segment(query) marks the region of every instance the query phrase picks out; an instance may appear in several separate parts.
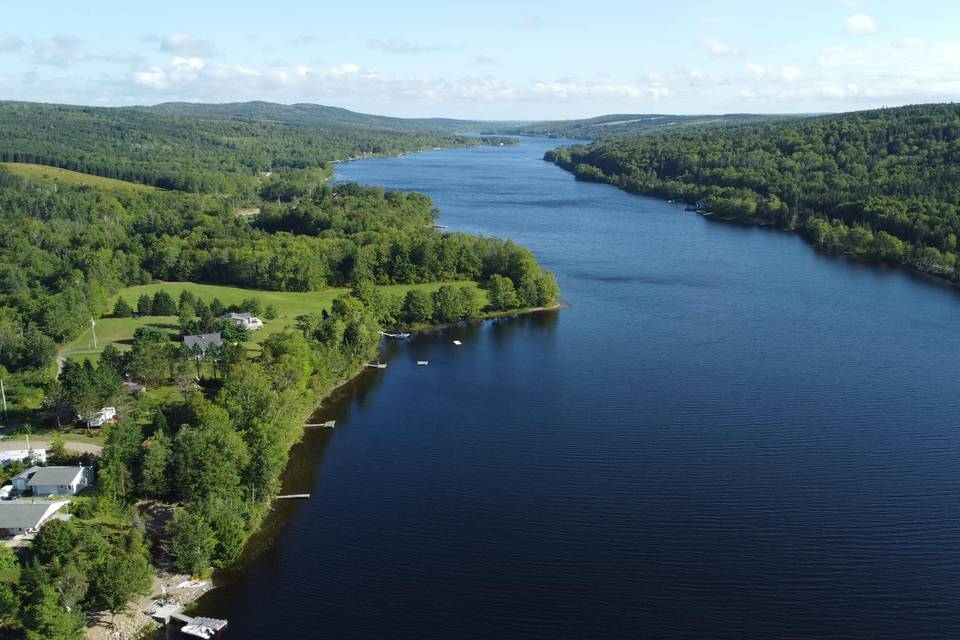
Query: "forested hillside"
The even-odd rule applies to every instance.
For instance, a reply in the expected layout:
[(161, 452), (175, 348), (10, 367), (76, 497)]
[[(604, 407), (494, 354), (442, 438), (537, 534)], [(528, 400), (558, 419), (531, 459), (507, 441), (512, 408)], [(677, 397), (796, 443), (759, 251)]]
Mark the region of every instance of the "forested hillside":
[(576, 174), (579, 179), (607, 182), (636, 193), (679, 199), (692, 203), (705, 198), (704, 209), (721, 218), (748, 220), (800, 231), (816, 246), (857, 256), (868, 256), (900, 263), (943, 277), (960, 280), (957, 257), (960, 213), (960, 104), (914, 106), (861, 112), (760, 125), (696, 129), (665, 134), (604, 139), (589, 145), (554, 150), (545, 157)]
[(365, 129), (377, 131), (436, 134), (441, 131), (457, 134), (475, 131), (487, 124), (481, 121), (440, 118), (399, 118), (360, 113), (341, 108), (307, 103), (287, 105), (261, 101), (230, 103), (164, 103), (152, 106), (135, 108), (152, 112), (210, 118), (229, 118), (241, 120), (279, 123), (312, 127), (339, 127), (347, 129)]
[(792, 119), (800, 116), (793, 115), (733, 114), (706, 115), (628, 114), (612, 114), (587, 119), (552, 121), (513, 124), (507, 123), (498, 123), (484, 128), (485, 133), (509, 135), (522, 135), (579, 140), (590, 140), (613, 136), (644, 133), (651, 133), (691, 128), (724, 126)]
[(243, 103), (241, 112), (259, 113), (265, 117), (233, 118), (235, 111), (210, 105), (173, 105), (154, 108), (103, 108), (0, 101), (0, 161), (43, 164), (106, 177), (153, 185), (161, 188), (204, 193), (235, 193), (248, 199), (254, 189), (251, 178), (265, 172), (294, 168), (322, 167), (329, 162), (367, 155), (393, 154), (442, 146), (482, 145), (483, 140), (450, 134), (438, 127), (422, 126), (392, 129), (384, 123), (377, 126), (314, 114), (309, 118), (285, 118), (260, 112), (259, 107), (283, 107), (266, 103)]
[[(329, 185), (329, 160), (358, 154), (391, 153), (440, 144), (480, 144), (480, 140), (433, 133), (411, 133), (245, 120), (222, 114), (209, 117), (164, 114), (136, 109), (101, 109), (2, 102), (0, 106), (0, 160), (33, 163), (0, 167), (0, 376), (5, 388), (4, 425), (9, 433), (52, 438), (48, 460), (54, 464), (79, 462), (65, 448), (63, 437), (104, 443), (102, 454), (82, 459), (96, 469), (96, 484), (65, 506), (73, 519), (46, 523), (32, 544), (16, 553), (0, 546), (0, 638), (81, 640), (90, 612), (122, 613), (133, 598), (151, 593), (154, 566), (200, 578), (235, 562), (271, 505), (291, 446), (302, 437), (304, 423), (319, 401), (378, 355), (381, 329), (414, 328), (553, 304), (559, 293), (552, 274), (542, 271), (531, 251), (504, 240), (438, 231), (434, 203), (425, 195), (350, 184)], [(129, 334), (110, 334), (111, 323), (97, 322), (101, 343), (81, 353), (57, 351), (106, 315)], [(326, 290), (279, 322), (278, 310), (261, 296)], [(275, 324), (254, 343), (249, 330), (221, 317), (226, 311), (247, 311)], [(235, 286), (232, 302), (194, 294), (196, 282)], [(91, 429), (88, 420), (102, 407), (116, 408), (117, 420)], [(33, 464), (29, 457), (0, 469), (0, 485)], [(124, 287), (151, 283), (155, 294), (123, 299)], [(219, 335), (204, 348), (183, 339), (200, 333)], [(257, 206), (238, 215), (241, 200)], [(158, 189), (104, 177), (156, 185)], [(51, 170), (45, 164), (83, 172)]]
[(518, 287), (540, 275), (531, 253), (508, 242), (434, 230), (434, 208), (428, 196), (346, 184), (333, 189), (310, 178), (310, 173), (271, 178), (263, 189), (271, 196), (282, 193), (253, 223), (237, 216), (221, 198), (173, 192), (106, 191), (26, 180), (0, 167), (0, 365), (14, 370), (45, 366), (53, 355), (54, 343), (66, 341), (103, 309), (111, 293), (121, 286), (145, 283), (153, 279), (209, 282), (276, 291), (311, 291), (368, 281), (376, 285), (452, 280), (484, 280), (495, 274), (508, 275)]

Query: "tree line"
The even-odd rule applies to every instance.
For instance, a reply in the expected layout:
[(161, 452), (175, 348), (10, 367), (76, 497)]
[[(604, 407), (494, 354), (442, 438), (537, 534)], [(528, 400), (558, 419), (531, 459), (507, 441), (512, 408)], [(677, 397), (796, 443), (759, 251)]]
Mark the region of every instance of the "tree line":
[(910, 106), (747, 126), (693, 129), (667, 134), (604, 139), (591, 144), (553, 150), (544, 157), (573, 172), (580, 179), (610, 183), (631, 192), (695, 202), (703, 200), (704, 209), (721, 218), (748, 220), (798, 231), (819, 248), (899, 263), (945, 278), (960, 280), (960, 265), (957, 260), (960, 211), (960, 104)]
[[(366, 281), (376, 284), (411, 284), (445, 280), (485, 281), (495, 274), (509, 277), (532, 306), (555, 295), (531, 252), (509, 241), (434, 230), (436, 212), (431, 200), (422, 194), (389, 192), (379, 188), (294, 181), (290, 199), (279, 204), (265, 204), (261, 216), (252, 223), (239, 217), (219, 199), (171, 192), (111, 192), (23, 179), (0, 167), (0, 335), (0, 366), (11, 372), (43, 368), (52, 360), (57, 344), (70, 340), (105, 310), (112, 293), (123, 286), (149, 283), (154, 278), (173, 281), (196, 281), (278, 291), (314, 291)], [(136, 301), (138, 313), (157, 313), (143, 301)], [(172, 301), (162, 301), (169, 315), (176, 315)]]

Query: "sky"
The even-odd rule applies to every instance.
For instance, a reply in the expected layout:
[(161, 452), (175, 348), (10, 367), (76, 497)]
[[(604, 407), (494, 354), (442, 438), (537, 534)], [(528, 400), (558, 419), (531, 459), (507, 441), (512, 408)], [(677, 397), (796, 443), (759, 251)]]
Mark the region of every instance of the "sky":
[(587, 117), (610, 113), (794, 113), (833, 112), (925, 102), (950, 102), (960, 97), (960, 1), (803, 0), (517, 1), (456, 2), (407, 1), (199, 0), (187, 1), (109, 0), (0, 0), (0, 99), (115, 106), (176, 101), (218, 102), (261, 100), (285, 103), (310, 102), (393, 116), (537, 120)]

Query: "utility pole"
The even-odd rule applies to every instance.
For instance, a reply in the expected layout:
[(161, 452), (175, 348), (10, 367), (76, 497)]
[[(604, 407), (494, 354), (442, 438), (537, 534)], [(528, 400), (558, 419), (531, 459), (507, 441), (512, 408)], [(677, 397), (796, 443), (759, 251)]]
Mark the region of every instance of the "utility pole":
[(93, 340), (93, 344), (95, 351), (98, 347), (97, 346), (97, 340), (95, 330), (95, 321), (91, 316), (91, 324)]

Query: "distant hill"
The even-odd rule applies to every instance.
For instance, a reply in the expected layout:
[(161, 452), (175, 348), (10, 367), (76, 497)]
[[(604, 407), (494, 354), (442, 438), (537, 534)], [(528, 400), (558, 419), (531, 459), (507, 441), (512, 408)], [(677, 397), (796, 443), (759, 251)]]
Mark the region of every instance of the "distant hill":
[(436, 133), (440, 131), (455, 133), (477, 132), (481, 127), (500, 126), (516, 126), (519, 122), (492, 123), (475, 120), (463, 120), (444, 118), (400, 118), (360, 113), (337, 107), (306, 103), (287, 105), (260, 101), (215, 104), (176, 102), (164, 103), (147, 107), (133, 107), (138, 110), (175, 115), (260, 122), (313, 127), (362, 129), (411, 133)]
[(477, 145), (485, 141), (457, 133), (477, 126), (471, 122), (439, 119), (409, 120), (368, 115), (320, 105), (283, 105), (261, 102), (218, 104), (171, 103), (148, 107), (93, 107), (22, 102), (0, 101), (0, 161), (46, 165), (93, 175), (158, 186), (162, 188), (205, 193), (234, 191), (242, 187), (249, 191), (250, 178), (270, 171), (324, 167), (328, 162), (375, 155), (388, 155), (440, 147)]
[(684, 115), (651, 114), (612, 114), (586, 119), (548, 121), (488, 126), (483, 129), (484, 133), (506, 135), (523, 135), (558, 138), (590, 140), (613, 136), (674, 130), (688, 128), (722, 126), (759, 123), (800, 118), (805, 116), (791, 115), (760, 114)]

